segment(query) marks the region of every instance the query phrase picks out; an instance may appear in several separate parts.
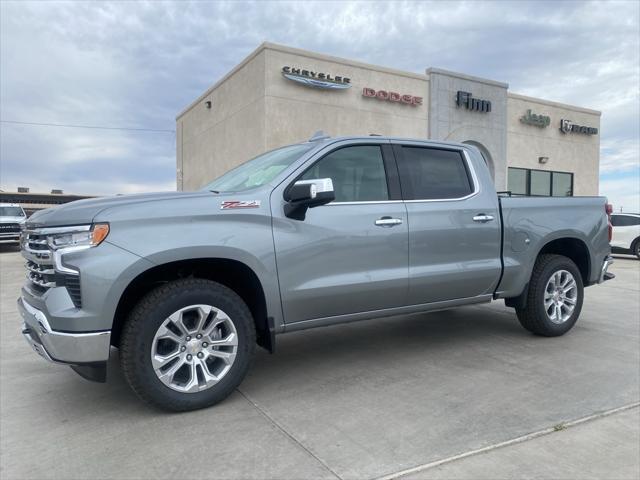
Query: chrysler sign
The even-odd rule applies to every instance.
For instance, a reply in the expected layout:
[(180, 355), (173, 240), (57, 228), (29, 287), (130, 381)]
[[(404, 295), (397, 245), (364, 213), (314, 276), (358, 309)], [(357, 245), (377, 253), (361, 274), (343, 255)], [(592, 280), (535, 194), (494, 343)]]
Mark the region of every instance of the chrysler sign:
[(322, 72), (317, 72), (309, 70), (287, 66), (283, 66), (282, 69), (282, 73), (285, 78), (310, 87), (325, 89), (347, 89), (351, 87), (350, 78), (345, 77)]

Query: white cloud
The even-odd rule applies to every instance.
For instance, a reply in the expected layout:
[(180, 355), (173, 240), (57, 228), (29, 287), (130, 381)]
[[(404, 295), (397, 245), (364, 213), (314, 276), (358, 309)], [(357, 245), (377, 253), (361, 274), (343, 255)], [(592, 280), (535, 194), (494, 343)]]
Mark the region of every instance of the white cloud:
[(636, 213), (640, 212), (640, 172), (623, 178), (602, 180), (600, 184), (600, 194), (607, 197), (609, 202), (613, 205), (615, 211), (622, 211)]
[(608, 174), (616, 172), (626, 172), (640, 168), (640, 146), (637, 138), (628, 138), (626, 139), (606, 139), (601, 142), (601, 148), (600, 171), (603, 174)]
[[(176, 114), (265, 40), (415, 72), (434, 66), (509, 82), (512, 91), (601, 110), (602, 173), (632, 170), (638, 162), (640, 58), (639, 2), (478, 2), (210, 2), (50, 2), (0, 2), (0, 106), (2, 119), (6, 120), (173, 129)], [(21, 184), (69, 190), (102, 187), (101, 191), (114, 193), (172, 184), (175, 176), (175, 138), (170, 134), (158, 134), (0, 125), (0, 185), (7, 190)]]

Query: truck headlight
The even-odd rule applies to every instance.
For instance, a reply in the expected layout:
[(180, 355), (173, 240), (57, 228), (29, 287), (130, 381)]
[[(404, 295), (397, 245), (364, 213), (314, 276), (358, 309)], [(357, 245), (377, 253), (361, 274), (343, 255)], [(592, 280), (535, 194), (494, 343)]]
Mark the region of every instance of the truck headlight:
[(52, 250), (66, 249), (72, 247), (84, 247), (86, 248), (98, 246), (107, 236), (109, 232), (109, 225), (105, 223), (97, 223), (97, 224), (72, 227), (63, 227), (54, 231), (47, 235), (47, 242)]

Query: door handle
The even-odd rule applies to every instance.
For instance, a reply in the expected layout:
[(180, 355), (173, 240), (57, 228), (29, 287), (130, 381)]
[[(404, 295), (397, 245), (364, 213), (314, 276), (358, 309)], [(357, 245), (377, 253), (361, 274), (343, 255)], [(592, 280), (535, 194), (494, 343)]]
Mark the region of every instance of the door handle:
[(387, 227), (394, 227), (392, 226), (403, 224), (402, 219), (398, 218), (394, 218), (387, 216), (383, 217), (382, 217), (374, 222), (376, 226)]
[(494, 220), (494, 217), (491, 215), (487, 215), (483, 213), (477, 215), (473, 217), (473, 221), (478, 222), (485, 223)]

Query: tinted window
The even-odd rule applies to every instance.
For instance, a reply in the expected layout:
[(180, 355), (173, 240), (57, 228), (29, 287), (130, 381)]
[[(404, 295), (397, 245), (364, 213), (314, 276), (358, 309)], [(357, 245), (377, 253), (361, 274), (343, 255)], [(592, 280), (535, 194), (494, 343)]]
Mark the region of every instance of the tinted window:
[(640, 225), (640, 217), (636, 217), (628, 215), (612, 215), (611, 220), (613, 226), (633, 226)]
[(527, 195), (527, 170), (523, 169), (513, 168), (508, 168), (508, 190), (512, 192), (512, 194), (523, 195)]
[(508, 188), (514, 195), (561, 196), (573, 196), (573, 174), (564, 172), (545, 171), (512, 167), (508, 168)]
[(327, 178), (332, 179), (337, 202), (366, 201), (381, 201), (389, 199), (386, 177), (380, 146), (354, 146), (337, 150), (329, 154), (313, 165), (310, 169), (305, 172), (301, 178), (305, 180)]
[(572, 196), (572, 174), (568, 173), (554, 172), (552, 174), (553, 178), (552, 185), (553, 189), (552, 196)]
[(472, 192), (472, 185), (463, 159), (460, 153), (456, 151), (443, 150), (413, 147), (402, 147), (403, 157), (399, 164), (404, 195), (406, 199), (450, 199), (464, 197)]
[(536, 195), (549, 196), (551, 193), (551, 173), (548, 171), (542, 171), (532, 170), (530, 173), (530, 195)]

